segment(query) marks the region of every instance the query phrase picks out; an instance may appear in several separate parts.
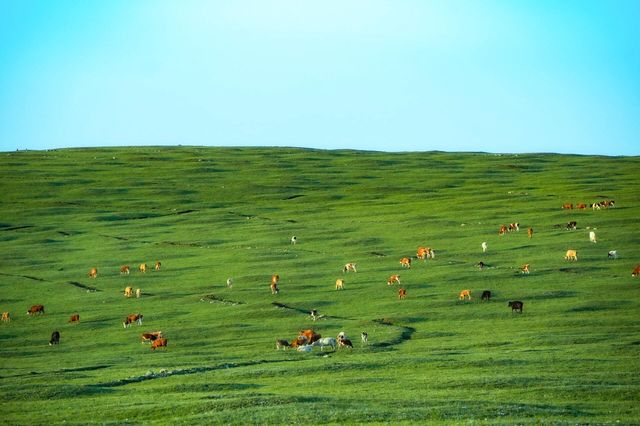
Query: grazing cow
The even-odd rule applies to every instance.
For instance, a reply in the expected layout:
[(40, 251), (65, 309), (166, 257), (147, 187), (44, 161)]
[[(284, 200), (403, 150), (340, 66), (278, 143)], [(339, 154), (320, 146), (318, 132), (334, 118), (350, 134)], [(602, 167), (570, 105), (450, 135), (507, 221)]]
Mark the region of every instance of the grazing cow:
[(491, 291), (487, 290), (482, 291), (481, 300), (485, 301), (489, 301), (491, 298)]
[(516, 311), (520, 311), (518, 312), (522, 313), (523, 306), (523, 302), (519, 301), (509, 301), (507, 306), (512, 308), (512, 312)]
[(403, 257), (400, 261), (401, 266), (403, 267), (410, 268), (411, 266), (411, 259), (407, 257)]
[(596, 243), (597, 242), (596, 237), (596, 235), (594, 231), (590, 231), (589, 234), (589, 238), (592, 243)]
[(368, 342), (368, 332), (367, 334), (364, 330), (361, 334), (361, 340), (363, 344), (367, 344)]
[(161, 269), (161, 263), (160, 261), (156, 261), (155, 266), (155, 270), (158, 271)]
[(387, 285), (392, 285), (395, 283), (400, 284), (400, 278), (398, 274), (393, 274), (395, 275), (391, 275), (387, 282)]
[(329, 346), (333, 349), (335, 350), (337, 342), (335, 338), (331, 337), (326, 337), (324, 338), (320, 338), (314, 342), (313, 342), (312, 346), (319, 346), (321, 349), (322, 352), (325, 346)]
[(406, 289), (402, 288), (401, 287), (398, 291), (398, 295), (399, 299), (405, 299), (406, 295)]
[(476, 266), (480, 269), (482, 270), (483, 269), (487, 266), (484, 262), (481, 261), (479, 262), (474, 266)]
[(97, 268), (91, 268), (88, 274), (89, 277), (92, 278), (96, 278), (98, 273), (98, 272)]
[(314, 346), (310, 344), (306, 344), (297, 347), (297, 351), (302, 352), (308, 353), (312, 351), (313, 347)]
[(72, 314), (70, 317), (69, 323), (78, 323), (80, 321), (80, 317), (79, 314)]
[(510, 223), (508, 229), (510, 231), (519, 231), (519, 223)]
[(419, 259), (423, 260), (431, 258), (431, 259), (435, 258), (435, 254), (434, 250), (428, 247), (419, 247), (417, 251), (416, 257)]
[(9, 312), (3, 312), (2, 315), (2, 321), (5, 322), (9, 322), (11, 321), (10, 314)]
[(162, 332), (160, 331), (156, 331), (154, 332), (150, 332), (142, 333), (141, 336), (141, 343), (150, 342), (152, 342), (162, 337)]
[(60, 340), (60, 334), (58, 331), (54, 331), (51, 336), (49, 343), (50, 346), (54, 345), (58, 345)]
[(567, 223), (566, 228), (568, 230), (575, 230), (577, 227), (577, 222), (575, 221), (571, 221)]
[(136, 290), (136, 298), (140, 298), (141, 296), (141, 290), (142, 289), (138, 288)]
[(313, 338), (316, 334), (313, 329), (308, 329), (304, 330), (300, 330), (298, 337), (300, 339), (304, 339), (307, 343), (311, 344)]
[(306, 338), (300, 336), (298, 337), (290, 343), (290, 347), (295, 348), (306, 344), (307, 342)]
[(126, 287), (124, 291), (124, 296), (129, 298), (130, 297), (133, 295), (133, 291), (132, 287)]
[(335, 289), (338, 290), (343, 290), (344, 283), (344, 279), (337, 279), (335, 283)]
[(459, 300), (464, 300), (466, 296), (467, 300), (471, 300), (471, 294), (470, 290), (466, 289), (464, 290), (462, 290), (459, 295)]
[(618, 257), (617, 251), (616, 250), (612, 250), (608, 252), (608, 259), (617, 259)]
[(487, 251), (488, 247), (488, 246), (487, 242), (482, 242), (481, 245), (483, 253)]
[(279, 292), (278, 283), (280, 279), (279, 275), (278, 274), (274, 274), (271, 278), (271, 282), (270, 286), (272, 294), (278, 294)]
[(352, 272), (357, 272), (355, 263), (351, 262), (344, 265), (343, 269), (343, 273), (345, 272), (354, 271)]
[(343, 331), (342, 331), (338, 333), (337, 338), (338, 340), (342, 339), (346, 339), (347, 337), (345, 332)]
[(570, 249), (569, 251), (568, 249), (564, 258), (566, 260), (572, 260), (577, 261), (577, 252), (576, 250), (572, 250)]
[(154, 350), (160, 347), (164, 347), (166, 350), (167, 346), (167, 339), (165, 338), (158, 338), (154, 340), (153, 340), (151, 348), (151, 350)]
[(349, 339), (343, 338), (339, 338), (338, 341), (338, 348), (343, 347), (347, 347), (351, 349), (353, 349), (353, 345), (351, 341)]
[(310, 315), (313, 321), (315, 321), (319, 318), (318, 313), (316, 309), (312, 309), (310, 312)]
[(120, 267), (120, 273), (124, 275), (129, 275), (130, 273), (130, 267), (127, 265), (125, 265)]
[(501, 235), (505, 234), (508, 230), (507, 226), (505, 225), (501, 225), (499, 229), (499, 235)]
[(137, 322), (139, 326), (140, 325), (142, 324), (143, 315), (141, 314), (132, 314), (128, 315), (122, 325), (126, 328), (130, 327), (131, 323)]
[(147, 269), (147, 264), (145, 263), (139, 265), (139, 271), (143, 273), (146, 273)]
[(233, 286), (234, 281), (233, 278), (229, 277), (226, 282), (226, 284), (228, 288), (232, 288)]
[(601, 208), (601, 207), (600, 203), (594, 203), (590, 204), (590, 205), (593, 210), (600, 210)]
[(587, 205), (584, 203), (580, 203), (577, 205), (577, 209), (579, 209), (583, 210), (587, 208)]
[(528, 236), (528, 238), (532, 238), (534, 231), (532, 227), (529, 227), (527, 232)]
[(286, 350), (287, 347), (291, 347), (291, 346), (287, 340), (280, 339), (276, 339), (276, 350), (278, 350), (282, 348), (284, 350)]
[(27, 313), (27, 314), (31, 315), (38, 314), (43, 314), (45, 313), (44, 308), (44, 306), (39, 304), (40, 305), (34, 305), (31, 307), (29, 309)]
[(563, 204), (562, 208), (565, 209), (573, 209), (573, 204), (571, 203), (566, 203), (564, 204)]
[(632, 272), (632, 277), (638, 277), (636, 276), (640, 275), (640, 264), (636, 266)]
[(297, 238), (296, 236), (292, 236), (290, 242), (291, 240), (291, 244), (295, 245), (297, 242)]
[(521, 267), (521, 273), (525, 274), (529, 274), (530, 273), (529, 268), (530, 265), (528, 264), (526, 264)]

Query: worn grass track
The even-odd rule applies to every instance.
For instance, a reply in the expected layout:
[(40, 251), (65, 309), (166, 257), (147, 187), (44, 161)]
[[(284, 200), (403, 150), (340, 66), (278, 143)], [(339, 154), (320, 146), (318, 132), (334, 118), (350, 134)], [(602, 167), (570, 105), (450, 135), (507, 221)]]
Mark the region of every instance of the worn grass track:
[[(636, 157), (599, 157), (539, 154), (517, 155), (327, 151), (281, 148), (247, 148), (145, 147), (0, 153), (0, 310), (12, 312), (12, 322), (0, 324), (0, 424), (150, 424), (443, 423), (512, 424), (516, 423), (591, 424), (636, 424), (640, 416), (638, 370), (640, 366), (640, 278), (631, 278), (631, 269), (640, 262), (640, 159)], [(344, 330), (356, 344), (353, 350), (275, 351), (275, 338), (293, 339), (305, 327), (331, 337)], [(151, 351), (138, 334), (161, 329), (169, 340), (168, 350)], [(399, 261), (422, 245), (435, 248), (437, 258), (423, 261), (414, 258), (411, 269), (401, 268)], [(599, 201), (614, 198), (615, 209), (561, 210), (561, 204)], [(398, 273), (408, 298), (399, 301), (396, 286), (386, 286), (389, 275)], [(122, 327), (126, 314), (144, 313), (143, 326)], [(498, 236), (499, 225), (520, 221), (521, 231)], [(38, 302), (46, 306), (46, 314), (29, 318), (24, 312)], [(279, 295), (271, 295), (268, 282), (274, 272), (281, 276)], [(138, 264), (162, 261), (162, 270), (139, 273)], [(143, 289), (141, 299), (122, 297), (125, 286)], [(507, 301), (524, 300), (524, 313), (511, 313)], [(61, 331), (61, 345), (52, 348), (47, 343), (53, 330)], [(567, 248), (579, 251), (577, 263), (563, 260)], [(345, 262), (357, 262), (358, 273), (342, 273)], [(472, 301), (457, 300), (461, 289), (471, 289)], [(314, 323), (305, 311), (316, 308), (323, 317)], [(493, 299), (481, 303), (479, 295), (489, 288)], [(345, 278), (345, 290), (335, 291), (335, 279)], [(579, 222), (577, 231), (563, 228), (570, 219)], [(368, 331), (369, 345), (360, 344), (360, 331)], [(72, 313), (80, 313), (80, 324), (67, 323)], [(529, 262), (532, 274), (522, 275), (518, 269)], [(596, 230), (598, 243), (589, 242), (588, 230)], [(118, 273), (124, 264), (132, 266), (129, 276)], [(89, 268), (98, 267), (98, 278), (88, 278)], [(619, 259), (607, 259), (608, 250), (618, 250)], [(525, 233), (529, 225), (536, 231), (530, 240)], [(234, 277), (233, 288), (226, 288), (227, 277)], [(490, 266), (482, 270), (475, 266), (480, 260)], [(486, 254), (479, 246), (488, 241)]]

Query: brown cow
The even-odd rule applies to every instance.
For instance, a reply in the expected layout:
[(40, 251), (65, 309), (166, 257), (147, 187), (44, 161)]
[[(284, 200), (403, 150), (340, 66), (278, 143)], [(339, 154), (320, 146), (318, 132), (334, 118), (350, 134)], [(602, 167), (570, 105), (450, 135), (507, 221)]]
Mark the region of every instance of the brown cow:
[(270, 286), (272, 294), (278, 294), (279, 292), (278, 283), (280, 279), (279, 275), (278, 274), (274, 274), (271, 278), (271, 282)]
[(407, 257), (403, 257), (400, 261), (400, 263), (402, 267), (411, 268), (411, 259)]
[(143, 263), (139, 265), (139, 271), (143, 273), (146, 273), (147, 269), (147, 264), (145, 263)]
[(97, 268), (93, 267), (95, 268), (91, 268), (88, 274), (89, 277), (92, 278), (96, 278), (98, 273), (98, 272)]
[(159, 261), (158, 260), (155, 264), (155, 270), (158, 271), (161, 269), (161, 262)]
[(499, 229), (499, 235), (504, 235), (508, 230), (507, 226), (505, 225), (501, 225)]
[(337, 279), (335, 285), (336, 290), (343, 290), (344, 283), (344, 279)]
[(534, 231), (532, 227), (529, 227), (527, 232), (528, 236), (528, 238), (532, 238)]
[(356, 265), (356, 263), (351, 262), (346, 264), (345, 264), (343, 268), (343, 272), (348, 272), (350, 271), (357, 272)]
[(565, 209), (573, 209), (573, 204), (571, 203), (566, 203), (564, 204), (563, 204), (562, 208)]
[(27, 314), (32, 315), (37, 313), (39, 314), (43, 314), (45, 313), (43, 304), (42, 306), (41, 304), (38, 305), (34, 305), (28, 310)]
[(417, 251), (416, 257), (419, 259), (423, 260), (431, 258), (432, 260), (435, 256), (435, 254), (434, 250), (428, 247), (419, 247)]
[(80, 319), (80, 318), (79, 314), (72, 314), (70, 317), (69, 323), (79, 323)]
[(152, 342), (151, 350), (155, 350), (156, 348), (163, 347), (166, 349), (167, 347), (167, 339), (165, 338), (158, 338)]
[(516, 311), (520, 311), (518, 312), (522, 313), (523, 306), (523, 302), (519, 301), (509, 301), (507, 306), (512, 308), (512, 312)]
[(290, 347), (295, 348), (307, 344), (307, 340), (306, 337), (298, 337), (290, 343)]
[(306, 343), (310, 345), (313, 341), (313, 337), (317, 335), (316, 334), (313, 329), (308, 329), (304, 330), (300, 330), (298, 338), (301, 339), (305, 339)]
[(469, 299), (467, 300), (471, 300), (471, 294), (470, 290), (466, 289), (464, 290), (462, 290), (459, 295), (459, 300), (464, 300), (465, 297)]
[(526, 264), (521, 267), (521, 273), (525, 274), (529, 274), (530, 273), (529, 268), (530, 265), (528, 264)]
[(583, 210), (587, 208), (587, 205), (584, 203), (580, 203), (577, 205), (577, 209), (581, 209)]
[(572, 250), (570, 249), (569, 251), (568, 249), (564, 258), (566, 260), (573, 260), (577, 261), (577, 252), (576, 250)]
[(278, 350), (282, 348), (284, 350), (286, 350), (287, 347), (291, 347), (291, 346), (287, 340), (280, 339), (276, 339), (276, 349)]
[(632, 272), (632, 277), (638, 277), (636, 276), (640, 275), (640, 264), (636, 266)]
[(143, 315), (141, 314), (132, 314), (128, 315), (122, 325), (126, 328), (130, 327), (131, 323), (137, 322), (139, 326), (140, 325), (142, 324)]
[(387, 282), (387, 285), (392, 285), (395, 283), (400, 284), (400, 278), (398, 274), (393, 274), (395, 275), (391, 275)]
[(162, 332), (160, 331), (157, 331), (153, 332), (141, 333), (141, 343), (149, 342), (153, 342), (157, 339), (162, 337)]
[(338, 348), (345, 347), (349, 347), (347, 348), (353, 349), (353, 345), (351, 341), (348, 339), (344, 337), (340, 337), (339, 335), (338, 342)]
[(3, 312), (2, 315), (2, 321), (5, 322), (9, 322), (11, 321), (10, 314), (9, 312)]
[(121, 274), (128, 275), (130, 274), (130, 267), (127, 265), (123, 265), (125, 266), (121, 266), (120, 271)]
[(126, 287), (124, 291), (124, 296), (129, 298), (130, 297), (132, 296), (133, 292), (133, 291), (132, 287)]
[(510, 223), (508, 229), (510, 231), (519, 231), (519, 223)]
[(398, 291), (398, 295), (399, 299), (405, 299), (406, 295), (406, 289), (402, 288), (401, 287)]

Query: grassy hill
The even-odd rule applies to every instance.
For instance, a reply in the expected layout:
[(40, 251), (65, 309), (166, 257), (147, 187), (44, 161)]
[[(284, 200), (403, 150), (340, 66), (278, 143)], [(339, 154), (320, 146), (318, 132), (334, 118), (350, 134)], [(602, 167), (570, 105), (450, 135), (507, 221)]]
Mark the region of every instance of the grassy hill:
[[(332, 151), (274, 148), (166, 148), (146, 147), (0, 153), (0, 310), (12, 312), (12, 322), (0, 324), (0, 424), (254, 423), (499, 423), (634, 424), (640, 417), (640, 294), (640, 278), (631, 278), (631, 271), (640, 261), (640, 159), (536, 154), (522, 155)], [(299, 330), (310, 328), (327, 337), (344, 330), (354, 343), (353, 350), (275, 351), (275, 338), (294, 340)], [(139, 341), (141, 331), (163, 330), (169, 348), (154, 351)], [(414, 260), (411, 269), (400, 268), (400, 257), (413, 256), (420, 245), (434, 248), (436, 259)], [(614, 198), (615, 209), (562, 210), (562, 203), (591, 203)], [(399, 301), (396, 286), (386, 286), (389, 275), (399, 273), (408, 298)], [(143, 325), (121, 326), (128, 313), (143, 313)], [(498, 236), (499, 225), (519, 222), (522, 230)], [(122, 297), (126, 286), (143, 289), (141, 299)], [(140, 273), (136, 266), (160, 260), (163, 268)], [(281, 275), (279, 295), (269, 293), (270, 276)], [(28, 307), (45, 304), (45, 315), (26, 316)], [(524, 313), (512, 313), (507, 301), (523, 300)], [(578, 262), (563, 260), (567, 248), (578, 250)], [(342, 265), (356, 261), (359, 272), (343, 274)], [(53, 330), (61, 333), (60, 346), (47, 345)], [(472, 301), (457, 300), (461, 289), (471, 289)], [(307, 311), (314, 308), (325, 317), (313, 323)], [(482, 290), (492, 290), (492, 301), (479, 301)], [(345, 290), (335, 291), (335, 279), (345, 278)], [(72, 313), (80, 313), (80, 324), (67, 323)], [(133, 268), (129, 276), (118, 273), (125, 263)], [(360, 343), (361, 330), (369, 332), (369, 344)], [(531, 264), (529, 276), (518, 272), (524, 263)], [(565, 230), (565, 223), (576, 220), (578, 230)], [(588, 230), (596, 231), (598, 243), (589, 242)], [(97, 279), (87, 277), (91, 267), (99, 268)], [(609, 249), (620, 253), (617, 260), (607, 259)], [(226, 288), (227, 277), (234, 277), (234, 288)], [(489, 266), (482, 270), (474, 266), (481, 260)], [(535, 236), (527, 238), (526, 228), (533, 227)]]

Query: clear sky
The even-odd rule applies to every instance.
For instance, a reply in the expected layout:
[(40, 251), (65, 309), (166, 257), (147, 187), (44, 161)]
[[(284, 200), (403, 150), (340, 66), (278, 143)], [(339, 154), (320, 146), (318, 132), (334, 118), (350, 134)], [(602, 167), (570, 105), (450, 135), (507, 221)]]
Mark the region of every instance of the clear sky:
[(640, 0), (321, 0), (208, 0), (0, 0), (0, 151), (86, 146), (165, 145), (253, 146), (287, 146), (395, 151), (429, 151), (545, 152), (640, 156)]

